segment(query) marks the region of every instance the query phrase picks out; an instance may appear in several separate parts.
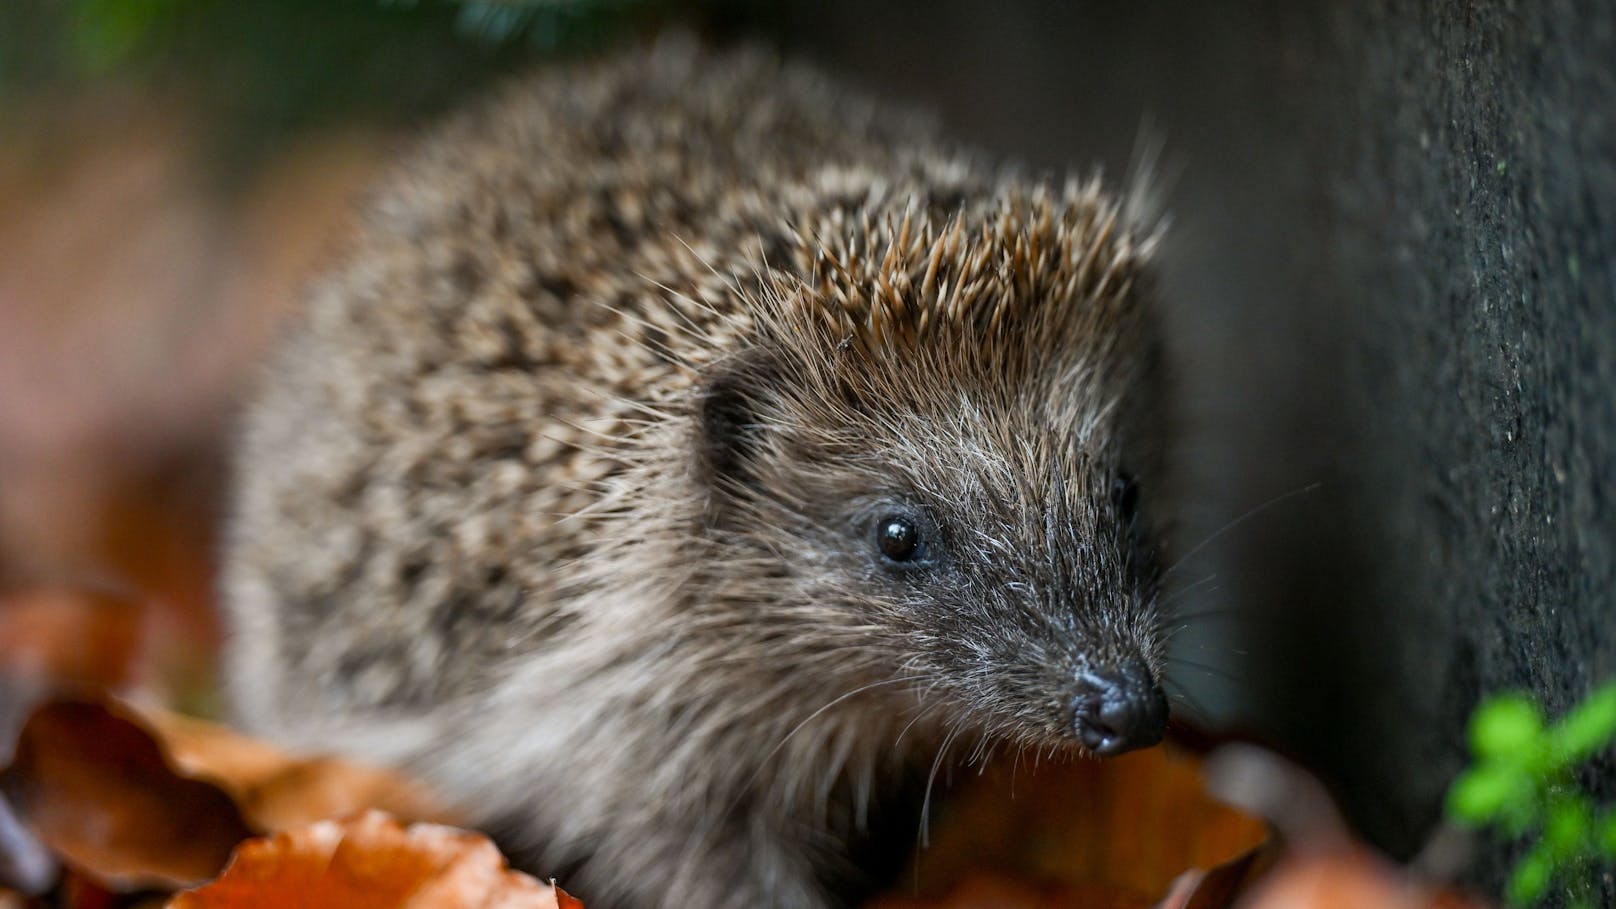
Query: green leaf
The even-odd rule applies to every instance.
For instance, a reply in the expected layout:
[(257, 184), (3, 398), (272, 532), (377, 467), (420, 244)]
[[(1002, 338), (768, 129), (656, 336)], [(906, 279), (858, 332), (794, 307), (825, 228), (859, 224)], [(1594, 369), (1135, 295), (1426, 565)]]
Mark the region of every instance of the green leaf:
[(1473, 826), (1483, 826), (1494, 819), (1517, 810), (1521, 802), (1531, 797), (1532, 780), (1516, 768), (1498, 764), (1481, 764), (1462, 773), (1449, 788), (1445, 805), (1448, 815), (1458, 821)]
[(1577, 707), (1556, 723), (1551, 731), (1552, 750), (1560, 766), (1567, 767), (1579, 764), (1607, 746), (1616, 735), (1616, 683), (1608, 683), (1593, 692)]
[(1598, 831), (1598, 847), (1607, 859), (1616, 860), (1616, 811), (1607, 811), (1597, 823)]
[(1543, 731), (1543, 719), (1537, 707), (1525, 694), (1514, 692), (1494, 695), (1476, 708), (1470, 727), (1470, 741), (1474, 753), (1483, 758), (1518, 762), (1536, 750)]
[(1545, 813), (1543, 844), (1556, 858), (1564, 859), (1580, 852), (1593, 838), (1594, 824), (1592, 811), (1586, 800), (1579, 796), (1559, 795), (1550, 803)]
[(1530, 849), (1516, 865), (1505, 893), (1512, 906), (1527, 906), (1544, 897), (1559, 878), (1565, 880), (1564, 896), (1574, 904), (1586, 904), (1597, 862), (1616, 860), (1616, 810), (1596, 806), (1574, 782), (1573, 770), (1616, 739), (1616, 681), (1597, 688), (1552, 726), (1546, 726), (1539, 708), (1523, 693), (1505, 693), (1487, 699), (1475, 709), (1468, 733), (1476, 761), (1451, 784), (1445, 809), (1453, 821), (1473, 827), (1492, 826), (1500, 838), (1526, 838)]
[(1539, 846), (1532, 850), (1518, 862), (1507, 885), (1505, 895), (1508, 902), (1515, 906), (1527, 906), (1539, 900), (1546, 893), (1554, 872), (1554, 861), (1546, 850)]

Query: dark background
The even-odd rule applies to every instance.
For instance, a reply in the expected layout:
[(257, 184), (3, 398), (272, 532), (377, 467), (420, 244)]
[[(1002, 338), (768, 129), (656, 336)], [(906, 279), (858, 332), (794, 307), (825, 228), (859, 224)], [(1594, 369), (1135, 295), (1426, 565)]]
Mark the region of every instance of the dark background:
[[(1160, 264), (1179, 401), (1170, 483), (1146, 493), (1177, 516), (1178, 683), (1196, 703), (1184, 713), (1213, 731), (1255, 737), (1302, 759), (1326, 781), (1365, 836), (1401, 858), (1418, 852), (1438, 820), (1444, 787), (1465, 763), (1464, 720), (1485, 693), (1525, 687), (1554, 715), (1616, 672), (1616, 519), (1608, 489), (1616, 459), (1616, 6), (1592, 2), (980, 2), (976, 0), (619, 0), (574, 5), (603, 15), (512, 21), (491, 4), (420, 3), (16, 0), (0, 12), (0, 384), (0, 588), (96, 570), (206, 609), (205, 555), (222, 481), (223, 443), (246, 368), (216, 362), (222, 345), (250, 364), (306, 268), (319, 261), (318, 234), (274, 213), (333, 208), (396, 143), (376, 133), (419, 124), (493, 77), (558, 54), (582, 53), (673, 18), (722, 40), (766, 40), (876, 94), (936, 110), (955, 137), (1036, 169), (1103, 168), (1125, 181), (1144, 137), (1159, 137), (1171, 177), (1160, 185), (1173, 228)], [(130, 514), (162, 514), (167, 549), (129, 543)], [(1472, 881), (1500, 886), (1513, 846), (1473, 858)], [(131, 242), (168, 268), (158, 281), (118, 270)], [(153, 300), (141, 346), (103, 326)], [(1616, 800), (1616, 769), (1607, 755), (1584, 774), (1601, 801)], [(230, 276), (235, 261), (280, 263), (248, 294)], [(87, 225), (71, 248), (51, 239), (51, 224), (76, 217)], [(67, 428), (32, 418), (87, 405), (100, 408)], [(50, 276), (51, 267), (73, 276), (113, 275), (80, 293)], [(113, 368), (142, 348), (154, 364), (127, 375)], [(140, 193), (153, 179), (182, 189), (153, 202)], [(155, 169), (119, 177), (132, 148)], [(63, 153), (60, 137), (119, 154)], [(82, 170), (116, 176), (74, 190)], [(59, 314), (84, 312), (89, 335)]]

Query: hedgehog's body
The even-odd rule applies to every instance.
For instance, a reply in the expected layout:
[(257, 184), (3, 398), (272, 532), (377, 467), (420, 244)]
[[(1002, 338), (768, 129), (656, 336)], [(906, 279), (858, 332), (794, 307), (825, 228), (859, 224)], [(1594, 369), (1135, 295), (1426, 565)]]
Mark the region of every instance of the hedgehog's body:
[(923, 128), (754, 55), (713, 59), (667, 46), (640, 58), (521, 85), (440, 133), (384, 187), (349, 263), (320, 285), (248, 420), (225, 580), (235, 628), (232, 681), (243, 721), (288, 743), (406, 764), (508, 831), (537, 872), (576, 867), (572, 885), (596, 906), (819, 906), (870, 801), (930, 767), (944, 739), (1116, 751), (1155, 740), (1163, 720), (1151, 573), (1119, 459), (1152, 385), (1155, 339), (1136, 284), (1143, 246), (1094, 185), (1024, 183), (939, 146)]

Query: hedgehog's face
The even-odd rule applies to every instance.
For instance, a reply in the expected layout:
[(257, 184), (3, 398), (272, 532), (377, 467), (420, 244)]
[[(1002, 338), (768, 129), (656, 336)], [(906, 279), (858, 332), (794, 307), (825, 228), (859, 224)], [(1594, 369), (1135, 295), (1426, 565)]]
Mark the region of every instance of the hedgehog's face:
[(755, 604), (778, 620), (814, 622), (825, 638), (846, 634), (848, 662), (866, 681), (871, 674), (917, 678), (916, 688), (948, 701), (965, 724), (1032, 745), (1069, 740), (1106, 756), (1157, 742), (1168, 714), (1160, 683), (1162, 641), (1154, 609), (1155, 569), (1140, 488), (1118, 456), (1116, 410), (1090, 389), (1038, 383), (1017, 389), (927, 374), (923, 363), (900, 382), (875, 371), (893, 369), (845, 351), (845, 364), (830, 371), (753, 361), (722, 372), (706, 396), (701, 435), (714, 492), (710, 529), (723, 557), (773, 565), (781, 602)]
[(952, 445), (969, 457), (918, 467), (900, 455), (891, 466), (887, 488), (851, 510), (849, 532), (865, 539), (862, 587), (880, 591), (883, 607), (948, 688), (991, 727), (1030, 740), (1074, 737), (1094, 753), (1109, 755), (1157, 743), (1167, 720), (1167, 705), (1158, 681), (1161, 642), (1154, 612), (1154, 562), (1139, 506), (1139, 485), (1103, 452), (1071, 458), (1056, 455), (1025, 436), (1026, 449), (993, 450), (987, 439), (930, 435), (928, 442), (937, 449)]

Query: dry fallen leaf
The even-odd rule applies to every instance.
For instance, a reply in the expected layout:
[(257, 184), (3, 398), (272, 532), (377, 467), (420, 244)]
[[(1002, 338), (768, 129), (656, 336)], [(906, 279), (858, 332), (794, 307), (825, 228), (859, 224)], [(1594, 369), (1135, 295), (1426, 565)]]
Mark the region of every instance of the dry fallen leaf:
[(1284, 852), (1277, 842), (1270, 840), (1262, 845), (1205, 871), (1195, 870), (1185, 872), (1176, 880), (1166, 896), (1155, 909), (1226, 909), (1236, 905), (1241, 896), (1251, 888), (1255, 882), (1268, 873)]
[(92, 702), (57, 701), (39, 707), (22, 727), (12, 765), (0, 775), (0, 789), (37, 836), (65, 861), (117, 889), (187, 886), (217, 875), (237, 842), (253, 833), (230, 797), (214, 785), (176, 775), (158, 744), (139, 724)]
[(1267, 872), (1280, 851), (1278, 846), (1270, 842), (1210, 869), (1186, 871), (1173, 881), (1162, 901), (1154, 902), (1106, 882), (1082, 884), (1046, 883), (1038, 886), (1029, 881), (988, 874), (977, 874), (958, 884), (942, 899), (885, 897), (870, 904), (865, 909), (1067, 909), (1072, 906), (1087, 909), (1231, 909), (1256, 879)]
[(55, 701), (39, 707), (22, 728), (13, 765), (0, 775), (0, 789), (39, 838), (73, 867), (115, 889), (189, 886), (217, 875), (237, 843), (249, 836), (382, 805), (410, 816), (435, 820), (447, 817), (417, 785), (394, 774), (326, 758), (296, 759), (268, 746), (205, 723), (168, 714), (142, 716), (126, 706), (83, 701)]
[(1404, 871), (1360, 846), (1332, 853), (1297, 857), (1282, 863), (1239, 904), (1240, 909), (1484, 909), (1484, 904), (1449, 890), (1440, 890), (1411, 879)]
[(1076, 906), (1085, 909), (1149, 909), (1151, 901), (1103, 884), (1086, 884), (1035, 883), (1006, 876), (983, 873), (964, 879), (943, 898), (887, 897), (868, 904), (865, 909), (1069, 909)]
[[(1483, 904), (1437, 886), (1381, 857), (1357, 841), (1326, 788), (1310, 772), (1278, 754), (1250, 744), (1228, 744), (1209, 755), (1203, 768), (1207, 786), (1220, 798), (1269, 818), (1286, 850), (1259, 882), (1247, 877), (1237, 909), (1481, 909)], [(1203, 909), (1193, 901), (1183, 904), (1184, 909)]]
[(36, 681), (46, 685), (112, 689), (131, 682), (142, 637), (143, 603), (129, 595), (85, 589), (40, 588), (0, 593), (0, 653), (5, 655), (0, 672), (14, 679)]
[(393, 772), (323, 756), (296, 758), (277, 748), (213, 724), (169, 712), (150, 710), (143, 712), (143, 719), (163, 742), (174, 766), (185, 775), (214, 782), (232, 796), (251, 826), (261, 832), (279, 831), (370, 809), (379, 809), (409, 821), (455, 822), (459, 819), (419, 784)]
[(178, 894), (166, 906), (173, 909), (276, 909), (293, 904), (309, 909), (540, 909), (581, 909), (582, 904), (555, 887), (508, 868), (498, 850), (483, 836), (441, 825), (417, 824), (406, 828), (381, 812), (370, 812), (343, 822), (327, 821), (243, 843), (225, 873), (216, 881), (194, 891)]
[(1080, 905), (1146, 907), (1158, 904), (1185, 870), (1211, 868), (1242, 856), (1268, 839), (1265, 823), (1209, 797), (1202, 782), (1198, 758), (1168, 746), (1104, 761), (1082, 761), (1037, 767), (1000, 765), (963, 785), (932, 830), (930, 847), (917, 852), (915, 866), (901, 878), (910, 901), (876, 904), (882, 906), (976, 906), (959, 894), (988, 889), (981, 879), (1011, 879), (1056, 888), (1058, 897), (1040, 895), (1031, 902), (1000, 899), (1002, 906)]

